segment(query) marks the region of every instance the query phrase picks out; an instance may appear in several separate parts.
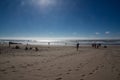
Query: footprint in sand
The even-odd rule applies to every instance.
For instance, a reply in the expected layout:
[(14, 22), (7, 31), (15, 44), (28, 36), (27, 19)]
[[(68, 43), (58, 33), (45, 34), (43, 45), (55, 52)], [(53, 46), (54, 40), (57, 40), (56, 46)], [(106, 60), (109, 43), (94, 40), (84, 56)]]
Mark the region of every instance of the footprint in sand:
[(7, 72), (2, 72), (5, 74), (7, 74)]
[(0, 71), (5, 72), (7, 70), (5, 69), (0, 69)]
[(68, 71), (72, 71), (70, 68)]
[(95, 70), (98, 70), (99, 68), (99, 66), (97, 66)]
[(11, 71), (14, 72), (18, 72), (15, 70)]
[(10, 61), (6, 61), (5, 63), (10, 63)]
[(3, 74), (7, 74), (6, 69), (0, 69), (1, 72), (3, 72)]
[(40, 71), (42, 69), (36, 69)]
[[(94, 73), (100, 68), (98, 67), (97, 67), (93, 70), (91, 71)], [(89, 72), (89, 74), (90, 74), (90, 73)], [(92, 74), (92, 73), (91, 72), (91, 74)]]
[(19, 78), (24, 78), (24, 76), (19, 76)]
[(58, 67), (58, 69), (63, 69), (60, 67)]
[(95, 73), (97, 70), (95, 69), (91, 72)]
[(4, 61), (6, 62), (1, 62), (0, 64), (3, 64), (10, 63), (10, 61)]
[(15, 68), (15, 66), (11, 66), (10, 68)]
[(78, 64), (81, 66), (82, 64), (83, 63)]
[(120, 78), (120, 73), (118, 75)]
[(62, 78), (60, 77), (55, 80), (62, 80)]
[(57, 75), (59, 76), (63, 75), (61, 74), (61, 73)]
[(66, 74), (70, 74), (68, 71)]
[(84, 73), (83, 75), (80, 76), (85, 77)]
[(76, 67), (79, 68), (81, 67)]
[(74, 69), (77, 71), (79, 71), (79, 69)]
[(104, 68), (104, 65), (101, 65), (101, 68)]
[(28, 67), (24, 65), (20, 66), (23, 68), (27, 68)]
[(51, 65), (52, 68), (54, 65)]
[(116, 68), (115, 70), (118, 72), (119, 72), (119, 69)]
[(41, 63), (45, 63), (43, 60)]
[(98, 66), (92, 71), (93, 73), (96, 72), (98, 69), (99, 71), (99, 66)]
[(114, 67), (116, 66), (112, 66), (112, 69), (116, 68)]
[(33, 66), (33, 64), (27, 64), (27, 66)]
[(94, 74), (92, 73), (92, 72), (88, 74), (90, 75)]

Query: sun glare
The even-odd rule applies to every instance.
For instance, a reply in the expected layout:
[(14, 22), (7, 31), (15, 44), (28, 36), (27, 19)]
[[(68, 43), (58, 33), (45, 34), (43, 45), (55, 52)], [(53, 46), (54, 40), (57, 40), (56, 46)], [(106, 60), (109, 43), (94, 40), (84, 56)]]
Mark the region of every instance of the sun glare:
[(49, 6), (51, 6), (55, 4), (55, 0), (39, 0), (39, 2), (38, 2), (40, 6), (44, 7)]

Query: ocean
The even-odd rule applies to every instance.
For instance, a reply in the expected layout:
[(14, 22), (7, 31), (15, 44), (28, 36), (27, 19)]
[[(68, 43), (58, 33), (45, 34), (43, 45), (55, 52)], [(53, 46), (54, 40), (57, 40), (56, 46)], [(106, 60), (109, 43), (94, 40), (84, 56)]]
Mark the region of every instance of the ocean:
[(107, 40), (109, 39), (103, 40), (94, 40), (96, 39), (92, 40), (76, 40), (78, 39), (74, 40), (20, 40), (16, 39), (18, 40), (13, 39), (15, 40), (9, 39), (0, 39), (0, 44), (8, 44), (10, 42), (16, 43), (20, 43), (24, 45), (28, 44), (33, 45), (50, 45), (55, 46), (53, 45), (58, 46), (74, 46), (78, 43), (81, 45), (90, 45), (94, 43), (98, 44), (107, 45), (120, 45), (120, 40), (119, 39)]

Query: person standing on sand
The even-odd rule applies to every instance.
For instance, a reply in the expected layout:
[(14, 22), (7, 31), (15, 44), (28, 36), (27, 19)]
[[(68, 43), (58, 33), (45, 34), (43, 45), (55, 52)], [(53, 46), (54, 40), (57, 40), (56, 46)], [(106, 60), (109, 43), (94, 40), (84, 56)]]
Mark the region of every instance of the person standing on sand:
[(78, 42), (76, 45), (77, 50), (78, 52), (79, 46), (80, 44)]
[(10, 46), (10, 41), (9, 43), (9, 48)]
[(36, 46), (35, 49), (35, 51), (38, 51), (39, 50)]
[(50, 46), (50, 42), (48, 42), (48, 46)]

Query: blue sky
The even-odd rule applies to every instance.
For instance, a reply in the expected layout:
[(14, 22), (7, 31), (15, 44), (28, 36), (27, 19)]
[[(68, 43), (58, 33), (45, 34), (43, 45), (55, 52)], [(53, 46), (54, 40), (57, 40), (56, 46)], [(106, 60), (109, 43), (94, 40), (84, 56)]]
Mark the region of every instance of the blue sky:
[(31, 37), (44, 38), (89, 38), (120, 38), (120, 1), (118, 0), (0, 0), (0, 38), (5, 38), (10, 37), (8, 38), (17, 37), (15, 38), (22, 37), (27, 38)]

